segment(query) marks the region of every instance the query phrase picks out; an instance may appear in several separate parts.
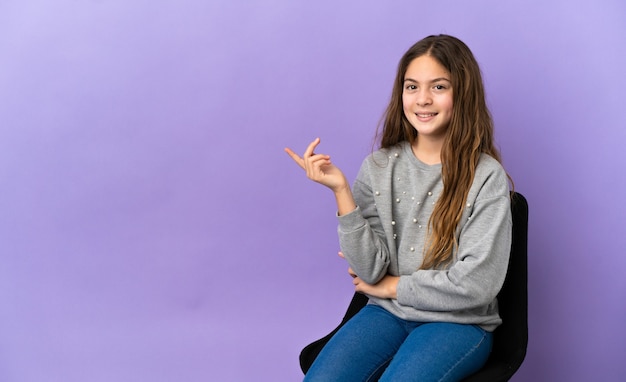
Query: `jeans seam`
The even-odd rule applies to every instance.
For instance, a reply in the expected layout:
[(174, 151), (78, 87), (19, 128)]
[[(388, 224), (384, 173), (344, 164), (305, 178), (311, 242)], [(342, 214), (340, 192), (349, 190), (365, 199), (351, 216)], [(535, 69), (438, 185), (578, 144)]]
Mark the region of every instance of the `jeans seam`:
[(470, 355), (476, 351), (483, 343), (485, 340), (487, 336), (486, 332), (483, 329), (483, 334), (481, 340), (464, 355), (450, 368), (448, 370), (440, 379), (439, 381), (444, 381), (447, 376), (464, 360)]

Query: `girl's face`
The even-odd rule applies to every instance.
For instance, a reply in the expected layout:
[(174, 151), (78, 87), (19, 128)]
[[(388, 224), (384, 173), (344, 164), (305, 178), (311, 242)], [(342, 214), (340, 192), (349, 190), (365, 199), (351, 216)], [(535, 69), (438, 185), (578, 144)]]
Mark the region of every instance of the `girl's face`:
[(402, 98), (404, 114), (410, 123), (417, 131), (419, 137), (436, 140), (443, 140), (452, 115), (453, 105), (453, 91), (449, 72), (433, 58), (427, 55), (423, 55), (414, 59), (407, 68), (404, 78)]

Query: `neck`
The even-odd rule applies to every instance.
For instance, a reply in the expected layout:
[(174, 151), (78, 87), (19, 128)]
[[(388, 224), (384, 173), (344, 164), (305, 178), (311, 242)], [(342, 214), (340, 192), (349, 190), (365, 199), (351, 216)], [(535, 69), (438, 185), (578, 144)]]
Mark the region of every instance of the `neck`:
[(443, 139), (433, 140), (423, 137), (417, 137), (411, 146), (414, 154), (418, 159), (424, 163), (431, 165), (441, 163), (441, 152), (443, 144)]

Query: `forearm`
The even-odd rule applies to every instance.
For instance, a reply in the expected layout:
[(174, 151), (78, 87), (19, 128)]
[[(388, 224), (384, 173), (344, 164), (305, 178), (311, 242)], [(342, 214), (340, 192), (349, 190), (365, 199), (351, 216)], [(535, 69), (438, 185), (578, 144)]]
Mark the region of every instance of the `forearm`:
[(334, 195), (336, 200), (338, 212), (338, 216), (342, 216), (348, 214), (356, 209), (356, 204), (353, 197), (350, 187), (348, 185), (336, 191), (334, 191)]
[(371, 226), (377, 224), (373, 221), (368, 222), (363, 216), (359, 206), (354, 211), (339, 217), (338, 236), (341, 249), (344, 254), (346, 259), (354, 271), (366, 282), (370, 284), (376, 284), (387, 272), (390, 260), (388, 248), (383, 238)]
[(381, 279), (378, 283), (374, 284), (368, 284), (361, 279), (357, 276), (353, 278), (353, 283), (355, 286), (355, 291), (371, 296), (388, 299), (397, 299), (397, 286), (399, 281), (399, 277), (395, 276), (387, 275)]

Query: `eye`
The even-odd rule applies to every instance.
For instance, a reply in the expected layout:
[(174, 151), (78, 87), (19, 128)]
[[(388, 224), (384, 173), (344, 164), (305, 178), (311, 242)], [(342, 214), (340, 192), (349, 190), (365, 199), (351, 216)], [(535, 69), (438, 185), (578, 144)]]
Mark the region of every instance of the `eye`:
[(416, 90), (417, 88), (417, 86), (413, 84), (409, 84), (405, 86), (405, 89), (408, 90)]
[(438, 84), (434, 86), (434, 89), (437, 90), (443, 90), (447, 88), (446, 86), (441, 84)]

